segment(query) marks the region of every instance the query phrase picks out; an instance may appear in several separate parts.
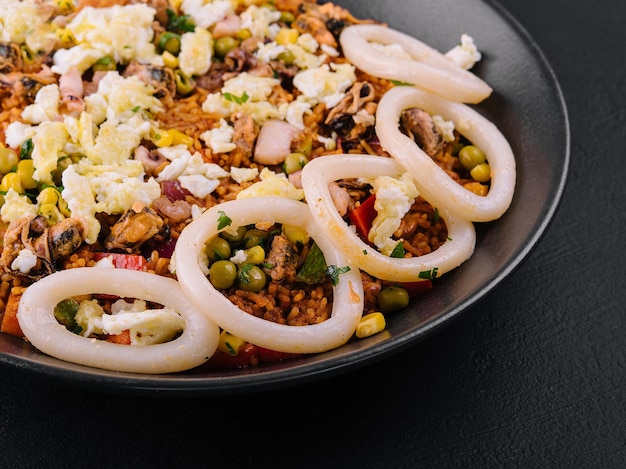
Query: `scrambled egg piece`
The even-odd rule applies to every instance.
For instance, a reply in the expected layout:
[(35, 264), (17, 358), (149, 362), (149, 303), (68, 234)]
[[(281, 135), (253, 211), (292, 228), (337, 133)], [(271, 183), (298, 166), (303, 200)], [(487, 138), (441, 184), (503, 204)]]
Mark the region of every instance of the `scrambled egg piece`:
[(181, 38), (181, 49), (178, 57), (180, 70), (188, 77), (195, 75), (203, 75), (208, 71), (211, 65), (211, 60), (213, 52), (213, 40), (210, 32), (202, 28), (195, 28), (195, 32), (188, 32), (183, 34)]
[(248, 198), (266, 196), (278, 196), (298, 200), (304, 199), (304, 191), (295, 187), (287, 178), (283, 173), (277, 174), (267, 168), (263, 168), (260, 174), (260, 181), (255, 183), (243, 190), (237, 195), (237, 199), (241, 199)]
[(373, 192), (376, 194), (375, 207), (377, 215), (373, 222), (372, 226), (368, 235), (368, 239), (378, 247), (383, 254), (390, 255), (399, 241), (391, 239), (393, 234), (397, 229), (404, 215), (408, 212), (419, 193), (408, 173), (404, 173), (400, 178), (396, 178), (387, 176), (379, 176), (372, 181)]
[(219, 178), (228, 177), (229, 173), (215, 163), (205, 163), (201, 154), (197, 152), (191, 154), (185, 145), (174, 145), (176, 146), (167, 147), (160, 149), (160, 153), (171, 162), (171, 163), (162, 170), (157, 177), (157, 181), (161, 181), (178, 179), (182, 187), (186, 189), (197, 197), (204, 198), (214, 191), (220, 183)]
[(76, 45), (67, 49), (60, 49), (54, 54), (52, 71), (63, 75), (70, 67), (75, 67), (82, 73), (103, 57), (110, 57), (118, 63), (126, 64), (132, 61), (143, 63), (158, 65), (162, 64), (162, 57), (156, 53), (156, 49), (152, 41), (154, 34), (152, 27), (156, 10), (144, 4), (133, 4), (122, 6), (116, 5), (112, 7), (95, 9), (91, 7), (86, 7), (80, 10), (65, 27), (73, 34), (76, 40)]
[(356, 81), (355, 68), (350, 64), (332, 64), (325, 64), (317, 68), (301, 71), (295, 75), (293, 82), (294, 86), (308, 99), (315, 103), (322, 102), (330, 109), (339, 103), (345, 95), (345, 91), (349, 89)]
[(32, 138), (33, 145), (32, 158), (34, 167), (36, 168), (33, 177), (36, 181), (52, 183), (52, 177), (51, 173), (57, 168), (58, 159), (66, 143), (68, 136), (67, 130), (62, 122), (52, 122), (48, 121), (40, 124), (36, 133)]
[(255, 5), (252, 5), (240, 15), (241, 21), (241, 28), (249, 30), (253, 37), (263, 38), (270, 37), (274, 37), (280, 28), (277, 24), (275, 29), (271, 29), (272, 24), (277, 22), (280, 18), (281, 12), (277, 10), (273, 10), (266, 7), (259, 7)]
[(36, 52), (51, 50), (55, 43), (56, 39), (54, 32), (54, 26), (46, 21), (46, 18), (39, 13), (41, 6), (38, 1), (30, 0), (3, 0), (2, 5), (2, 13), (0, 16), (0, 42), (7, 43), (25, 44), (31, 51)]
[(232, 138), (234, 134), (234, 128), (227, 123), (225, 119), (220, 119), (219, 125), (201, 134), (200, 137), (211, 149), (214, 153), (223, 153), (231, 151), (235, 149), (237, 145), (232, 142)]
[(22, 196), (16, 192), (13, 188), (10, 188), (4, 198), (4, 203), (0, 209), (0, 216), (3, 222), (8, 223), (30, 215), (35, 216), (37, 213), (37, 206), (31, 203), (26, 196)]
[(27, 106), (22, 112), (22, 117), (24, 121), (34, 124), (38, 124), (45, 121), (52, 121), (59, 117), (58, 107), (60, 102), (60, 93), (58, 85), (54, 84), (43, 86), (36, 96), (33, 104)]
[(227, 16), (235, 12), (232, 0), (215, 0), (211, 1), (203, 0), (182, 0), (180, 7), (181, 11), (188, 15), (196, 26), (202, 28), (209, 29)]

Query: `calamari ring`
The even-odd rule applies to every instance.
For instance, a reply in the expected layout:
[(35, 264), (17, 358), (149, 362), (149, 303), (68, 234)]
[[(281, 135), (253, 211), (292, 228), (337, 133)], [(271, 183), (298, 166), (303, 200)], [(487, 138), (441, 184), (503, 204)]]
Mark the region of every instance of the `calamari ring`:
[[(19, 324), (27, 339), (40, 351), (65, 361), (97, 368), (125, 372), (159, 374), (187, 370), (202, 364), (216, 351), (219, 339), (219, 328), (201, 313), (186, 297), (175, 280), (145, 272), (120, 269), (86, 267), (59, 271), (38, 281), (26, 289), (21, 299), (18, 314)], [(54, 318), (54, 306), (66, 298), (89, 293), (100, 293), (147, 300), (163, 304), (180, 314), (186, 322), (182, 335), (170, 342), (152, 345), (123, 345), (80, 336), (69, 331)]]
[[(348, 60), (361, 70), (373, 76), (410, 83), (457, 102), (476, 103), (483, 101), (491, 94), (492, 88), (477, 76), (454, 63), (438, 51), (410, 36), (390, 28), (378, 25), (353, 25), (344, 29), (339, 37), (344, 54)], [(371, 45), (371, 41), (386, 45), (398, 44), (412, 59), (405, 59), (385, 54)]]
[[(326, 351), (344, 344), (353, 334), (363, 311), (364, 297), (359, 270), (349, 262), (347, 258), (335, 248), (313, 220), (306, 204), (286, 198), (276, 197), (257, 197), (259, 198), (229, 201), (215, 206), (208, 210), (184, 229), (178, 240), (174, 256), (177, 275), (184, 291), (206, 315), (227, 331), (251, 343), (274, 350), (290, 353), (314, 353)], [(241, 310), (212, 285), (200, 268), (199, 260), (206, 241), (220, 232), (218, 228), (219, 218), (224, 215), (230, 218), (234, 227), (260, 222), (283, 223), (304, 227), (323, 252), (327, 264), (339, 267), (350, 267), (349, 271), (339, 275), (338, 282), (333, 291), (333, 305), (331, 317), (322, 323), (304, 326), (291, 326), (279, 324), (256, 317)]]
[(420, 281), (420, 273), (434, 270), (440, 275), (457, 267), (472, 255), (476, 238), (473, 224), (450, 213), (445, 206), (437, 207), (442, 218), (447, 222), (449, 240), (433, 252), (422, 256), (410, 258), (393, 258), (383, 255), (374, 248), (362, 241), (342, 218), (336, 210), (327, 184), (338, 179), (358, 177), (371, 178), (381, 175), (399, 176), (406, 171), (392, 158), (365, 155), (343, 154), (345, 155), (322, 156), (312, 160), (302, 169), (302, 181), (306, 199), (315, 220), (328, 235), (337, 249), (343, 252), (362, 270), (378, 278), (392, 281), (407, 282)]
[[(397, 87), (388, 91), (380, 100), (376, 115), (376, 132), (383, 148), (411, 174), (420, 193), (429, 201), (440, 208), (445, 207), (458, 216), (472, 221), (481, 222), (491, 221), (500, 217), (508, 208), (513, 198), (516, 180), (516, 165), (514, 156), (510, 145), (494, 124), (467, 105), (452, 102), (418, 89), (410, 87)], [(471, 192), (456, 182), (408, 137), (399, 130), (399, 119), (403, 110), (418, 107), (430, 113), (454, 122), (456, 130), (466, 137), (485, 153), (491, 170), (491, 184), (487, 196), (480, 196)]]

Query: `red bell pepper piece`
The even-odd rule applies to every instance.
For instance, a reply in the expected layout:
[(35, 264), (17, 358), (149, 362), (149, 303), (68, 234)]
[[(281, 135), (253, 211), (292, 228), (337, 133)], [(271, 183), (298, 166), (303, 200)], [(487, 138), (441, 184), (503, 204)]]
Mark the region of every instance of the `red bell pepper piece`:
[(433, 288), (432, 280), (422, 280), (424, 281), (410, 282), (399, 282), (397, 285), (403, 288), (408, 292), (410, 298), (415, 297)]
[(98, 261), (104, 258), (111, 257), (113, 264), (116, 268), (122, 268), (131, 270), (146, 271), (147, 269), (148, 261), (142, 255), (116, 253), (96, 252), (93, 256), (94, 260)]
[(368, 235), (374, 220), (378, 214), (374, 206), (376, 198), (376, 195), (371, 195), (358, 206), (349, 213), (349, 219), (352, 225), (356, 227), (357, 232), (364, 240), (368, 240)]

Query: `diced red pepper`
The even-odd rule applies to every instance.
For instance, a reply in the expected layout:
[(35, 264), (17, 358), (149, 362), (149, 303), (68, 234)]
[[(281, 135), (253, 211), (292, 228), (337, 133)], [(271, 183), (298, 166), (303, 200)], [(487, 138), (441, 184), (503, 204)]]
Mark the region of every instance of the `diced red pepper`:
[(140, 255), (116, 253), (97, 252), (93, 255), (94, 260), (98, 261), (105, 258), (111, 257), (113, 264), (116, 268), (122, 268), (131, 270), (146, 271), (148, 263), (147, 259)]
[(401, 282), (397, 284), (404, 289), (408, 292), (410, 299), (432, 289), (433, 285), (431, 280), (422, 280), (424, 281), (410, 282)]
[(282, 352), (269, 349), (263, 347), (257, 346), (257, 353), (259, 362), (264, 363), (270, 363), (284, 360), (288, 359), (292, 359), (301, 357), (301, 354)]
[(125, 330), (121, 332), (121, 333), (113, 335), (107, 335), (105, 338), (106, 341), (114, 343), (126, 345), (130, 345), (131, 343), (130, 330)]
[(208, 360), (204, 366), (216, 369), (223, 369), (242, 368), (250, 366), (255, 366), (261, 363), (270, 363), (277, 362), (282, 360), (298, 358), (302, 354), (297, 354), (275, 351), (248, 343), (239, 349), (237, 355), (231, 355), (218, 349), (212, 357)]
[(376, 198), (376, 195), (371, 195), (358, 206), (349, 213), (349, 219), (352, 225), (356, 227), (357, 232), (364, 240), (368, 240), (368, 235), (374, 220), (377, 216), (377, 212), (374, 206)]
[(17, 337), (25, 337), (19, 325), (17, 317), (19, 302), (21, 298), (21, 294), (10, 293), (7, 302), (0, 329), (1, 332), (16, 336)]

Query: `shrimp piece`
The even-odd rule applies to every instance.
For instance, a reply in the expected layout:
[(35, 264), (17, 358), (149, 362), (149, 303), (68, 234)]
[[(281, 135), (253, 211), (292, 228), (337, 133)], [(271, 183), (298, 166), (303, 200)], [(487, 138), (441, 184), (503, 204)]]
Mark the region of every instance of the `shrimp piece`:
[(59, 83), (59, 89), (61, 96), (61, 100), (62, 104), (70, 114), (79, 114), (85, 110), (85, 103), (83, 99), (84, 91), (82, 76), (78, 69), (75, 67), (70, 67), (67, 71), (60, 76)]

